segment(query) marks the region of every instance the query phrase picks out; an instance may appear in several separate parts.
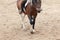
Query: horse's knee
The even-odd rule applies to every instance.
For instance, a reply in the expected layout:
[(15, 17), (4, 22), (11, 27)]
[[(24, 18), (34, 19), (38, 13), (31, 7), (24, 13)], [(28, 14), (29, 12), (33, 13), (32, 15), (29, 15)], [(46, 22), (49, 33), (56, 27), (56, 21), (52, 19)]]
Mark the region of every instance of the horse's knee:
[(33, 23), (33, 21), (31, 19), (30, 22), (31, 26)]
[(31, 26), (32, 25), (36, 23), (35, 22), (32, 18), (30, 21)]
[(31, 34), (35, 34), (33, 33), (37, 32), (33, 29), (31, 32)]

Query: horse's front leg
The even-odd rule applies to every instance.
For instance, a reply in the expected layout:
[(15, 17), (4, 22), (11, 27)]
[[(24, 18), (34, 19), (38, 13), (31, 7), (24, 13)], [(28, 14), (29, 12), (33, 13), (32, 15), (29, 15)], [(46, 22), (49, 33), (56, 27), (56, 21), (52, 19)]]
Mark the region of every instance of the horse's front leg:
[(22, 27), (24, 31), (25, 29), (25, 25), (24, 20), (25, 14), (23, 13), (20, 14), (21, 20), (20, 18), (21, 22), (21, 29)]
[(31, 33), (33, 34), (35, 31), (35, 27), (34, 29), (35, 25), (35, 19), (32, 19), (33, 24), (32, 22), (32, 28)]
[(32, 35), (35, 31), (34, 27), (35, 25), (35, 17), (33, 16), (29, 16), (30, 23), (32, 27), (31, 30)]

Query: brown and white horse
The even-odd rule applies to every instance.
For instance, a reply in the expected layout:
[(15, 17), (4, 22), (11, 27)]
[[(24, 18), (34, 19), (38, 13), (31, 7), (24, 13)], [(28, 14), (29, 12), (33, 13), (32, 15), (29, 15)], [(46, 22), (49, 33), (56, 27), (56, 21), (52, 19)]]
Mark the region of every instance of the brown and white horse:
[(35, 32), (34, 28), (35, 24), (35, 22), (37, 15), (41, 10), (41, 0), (32, 0), (32, 2), (28, 2), (24, 13), (23, 10), (21, 13), (21, 5), (23, 1), (24, 0), (17, 0), (17, 7), (22, 20), (21, 19), (22, 23), (23, 29), (25, 29), (24, 22), (23, 23), (25, 15), (27, 15), (31, 25), (32, 25), (32, 29), (31, 33), (34, 33)]

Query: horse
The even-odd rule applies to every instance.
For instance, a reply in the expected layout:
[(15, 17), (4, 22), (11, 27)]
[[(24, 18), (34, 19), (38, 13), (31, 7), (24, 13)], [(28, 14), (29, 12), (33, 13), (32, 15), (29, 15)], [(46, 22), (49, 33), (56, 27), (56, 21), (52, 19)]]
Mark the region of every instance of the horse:
[(21, 7), (23, 0), (17, 0), (17, 6), (19, 13), (20, 14), (22, 23), (21, 22), (23, 29), (25, 29), (24, 20), (25, 15), (27, 15), (28, 18), (32, 27), (31, 32), (32, 33), (36, 32), (35, 31), (35, 27), (34, 29), (36, 18), (38, 13), (40, 13), (41, 9), (41, 0), (32, 0), (32, 2), (29, 2), (26, 7), (24, 12), (22, 11), (21, 13)]

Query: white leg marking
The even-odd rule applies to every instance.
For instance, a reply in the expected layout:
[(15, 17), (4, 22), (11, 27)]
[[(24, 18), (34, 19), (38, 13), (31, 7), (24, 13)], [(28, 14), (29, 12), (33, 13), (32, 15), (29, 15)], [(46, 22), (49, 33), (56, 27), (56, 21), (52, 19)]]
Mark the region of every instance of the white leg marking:
[(31, 32), (34, 32), (32, 33), (37, 32), (33, 29), (31, 29)]
[(23, 14), (20, 14), (21, 18), (21, 22), (23, 30), (25, 29), (24, 20), (25, 14), (21, 13)]
[(31, 27), (31, 32), (32, 34), (36, 32), (32, 27), (33, 25)]
[(34, 30), (33, 28), (33, 32), (37, 32)]

